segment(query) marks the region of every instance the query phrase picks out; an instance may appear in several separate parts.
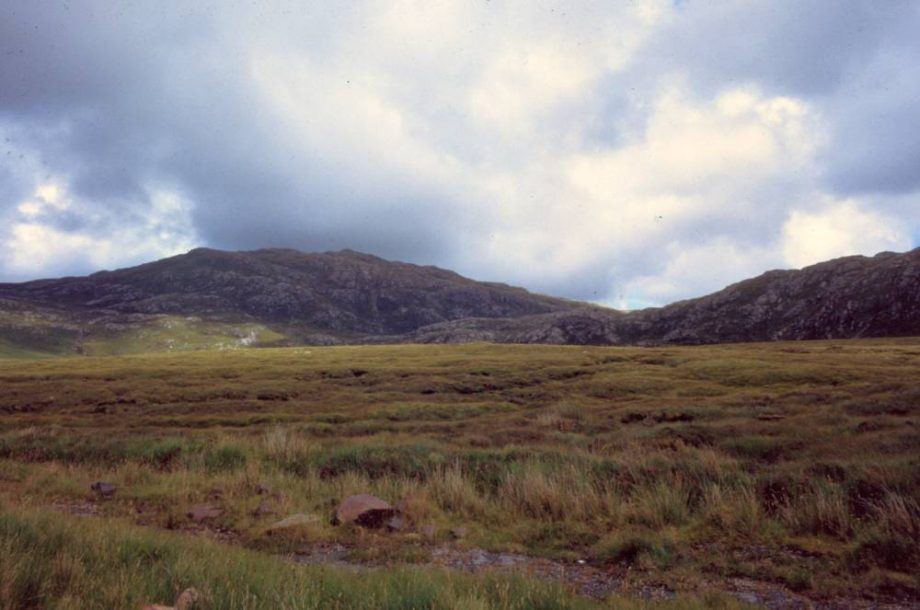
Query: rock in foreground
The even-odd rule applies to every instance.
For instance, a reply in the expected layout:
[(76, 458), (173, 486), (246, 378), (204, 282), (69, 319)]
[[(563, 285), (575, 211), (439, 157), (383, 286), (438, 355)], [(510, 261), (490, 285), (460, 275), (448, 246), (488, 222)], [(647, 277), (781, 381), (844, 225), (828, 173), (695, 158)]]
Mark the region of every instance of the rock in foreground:
[(369, 494), (357, 494), (345, 498), (338, 507), (332, 520), (333, 525), (352, 523), (368, 528), (380, 528), (396, 514), (396, 509), (385, 501)]
[(99, 495), (106, 498), (113, 496), (117, 489), (116, 485), (107, 482), (97, 481), (90, 485), (90, 488)]

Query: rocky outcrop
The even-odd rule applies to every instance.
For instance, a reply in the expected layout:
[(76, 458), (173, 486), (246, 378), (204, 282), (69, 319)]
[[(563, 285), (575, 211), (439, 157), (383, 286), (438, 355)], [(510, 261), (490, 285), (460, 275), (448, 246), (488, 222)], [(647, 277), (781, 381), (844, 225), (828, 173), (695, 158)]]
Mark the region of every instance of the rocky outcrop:
[(502, 320), (474, 319), (453, 321), (423, 327), (405, 337), (408, 342), (439, 343), (478, 341), (596, 345), (695, 344), (730, 342), (899, 336), (920, 335), (920, 248), (903, 254), (882, 253), (872, 257), (853, 256), (817, 264), (800, 270), (772, 271), (730, 286), (714, 294), (673, 304), (666, 307), (624, 312), (589, 306), (553, 313)]

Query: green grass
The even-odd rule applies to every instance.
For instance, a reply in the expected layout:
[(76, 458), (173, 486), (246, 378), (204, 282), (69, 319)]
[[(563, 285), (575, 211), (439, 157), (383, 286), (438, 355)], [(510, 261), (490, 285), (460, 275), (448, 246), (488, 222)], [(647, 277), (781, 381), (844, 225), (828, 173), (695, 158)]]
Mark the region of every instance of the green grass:
[(103, 330), (90, 332), (82, 343), (83, 352), (90, 355), (141, 354), (151, 352), (188, 351), (214, 349), (237, 349), (242, 347), (271, 345), (284, 340), (283, 335), (260, 324), (252, 323), (220, 323), (193, 317), (171, 316), (162, 315), (151, 318), (133, 328), (114, 333)]
[(470, 577), (436, 571), (401, 569), (356, 574), (319, 567), (299, 567), (283, 560), (202, 540), (186, 540), (178, 536), (111, 523), (70, 519), (47, 513), (29, 514), (13, 511), (0, 514), (0, 609), (9, 610), (24, 608), (78, 608), (133, 609), (150, 602), (171, 603), (179, 591), (193, 585), (205, 598), (196, 608), (265, 610), (325, 609), (463, 609), (498, 608), (512, 610), (590, 609), (597, 606), (556, 586), (513, 576)]
[(0, 311), (0, 358), (43, 358), (76, 355), (102, 356), (187, 351), (237, 349), (247, 347), (260, 347), (284, 344), (289, 338), (285, 332), (306, 332), (307, 329), (274, 329), (250, 320), (222, 320), (164, 314), (114, 318), (102, 316), (89, 316), (50, 309), (25, 310), (10, 306), (10, 302), (4, 302), (6, 308)]
[[(261, 558), (314, 544), (341, 543), (366, 558), (421, 561), (459, 525), (470, 531), (459, 544), (570, 561), (581, 559), (641, 586), (665, 584), (686, 595), (738, 575), (784, 586), (808, 596), (914, 600), (920, 595), (920, 404), (916, 391), (920, 370), (920, 339), (655, 348), (614, 348), (486, 345), (309, 347), (0, 362), (0, 495), (10, 511), (91, 505), (102, 522), (135, 523), (156, 529), (201, 530), (184, 515), (217, 488), (224, 514), (203, 529), (230, 532), (230, 544), (245, 556)], [(413, 531), (395, 534), (371, 533), (328, 525), (337, 500), (356, 492), (371, 492), (392, 502), (406, 500), (409, 523), (435, 531), (431, 541)], [(283, 536), (268, 536), (270, 522), (297, 512), (316, 516), (314, 523)], [(98, 501), (87, 487), (94, 480), (112, 481), (120, 487), (113, 500)], [(258, 514), (260, 483), (271, 489), (275, 515)]]

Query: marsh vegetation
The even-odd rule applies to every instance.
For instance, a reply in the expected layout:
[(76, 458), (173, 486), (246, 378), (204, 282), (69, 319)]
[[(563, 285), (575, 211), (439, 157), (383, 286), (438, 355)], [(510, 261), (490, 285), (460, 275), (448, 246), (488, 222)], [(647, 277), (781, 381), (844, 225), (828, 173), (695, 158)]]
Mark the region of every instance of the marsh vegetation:
[[(671, 607), (739, 605), (733, 598), (707, 593), (741, 579), (766, 583), (810, 598), (916, 603), (920, 590), (920, 339), (902, 339), (653, 348), (612, 348), (484, 345), (299, 348), (0, 362), (0, 608), (128, 607), (150, 599), (167, 600), (189, 583), (204, 591), (206, 608), (319, 608), (589, 607), (606, 602), (578, 597), (565, 582), (541, 583), (513, 574), (469, 576), (427, 569), (432, 550), (445, 546), (510, 552), (591, 566), (621, 582), (617, 608), (651, 586), (677, 592)], [(331, 526), (328, 519), (341, 497), (364, 491), (403, 505), (407, 527), (398, 533)], [(283, 555), (340, 544), (353, 564), (388, 567), (359, 575), (321, 566), (291, 566)], [(271, 532), (271, 524), (293, 513), (310, 516), (297, 527)], [(192, 520), (189, 509), (204, 504), (220, 507), (219, 516)], [(118, 490), (108, 498), (89, 489), (93, 481), (112, 482)]]

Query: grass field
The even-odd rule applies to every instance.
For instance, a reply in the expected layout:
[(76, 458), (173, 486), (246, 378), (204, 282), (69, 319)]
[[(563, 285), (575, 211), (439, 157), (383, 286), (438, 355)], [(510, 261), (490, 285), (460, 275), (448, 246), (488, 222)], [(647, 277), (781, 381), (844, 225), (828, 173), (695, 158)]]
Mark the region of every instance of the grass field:
[[(189, 583), (202, 588), (208, 608), (571, 608), (603, 606), (737, 607), (740, 603), (713, 590), (729, 591), (739, 578), (816, 600), (918, 604), (920, 589), (920, 339), (729, 345), (686, 348), (614, 348), (486, 345), (328, 347), (0, 361), (0, 608), (135, 608), (142, 600), (164, 602)], [(620, 594), (605, 601), (578, 597), (564, 580), (554, 584), (503, 573), (469, 576), (430, 568), (431, 552), (444, 547), (509, 552), (576, 566), (580, 561), (620, 582)], [(404, 503), (407, 529), (390, 534), (328, 524), (338, 499), (358, 491)], [(342, 544), (353, 570), (293, 565), (280, 555)], [(222, 508), (222, 515), (199, 523), (186, 516), (191, 507), (206, 503)], [(303, 526), (272, 532), (270, 524), (292, 514), (307, 514)], [(119, 489), (111, 499), (98, 498), (88, 487), (95, 480), (113, 482)], [(636, 601), (650, 587), (677, 592), (675, 601)], [(455, 541), (452, 528), (468, 530)]]

